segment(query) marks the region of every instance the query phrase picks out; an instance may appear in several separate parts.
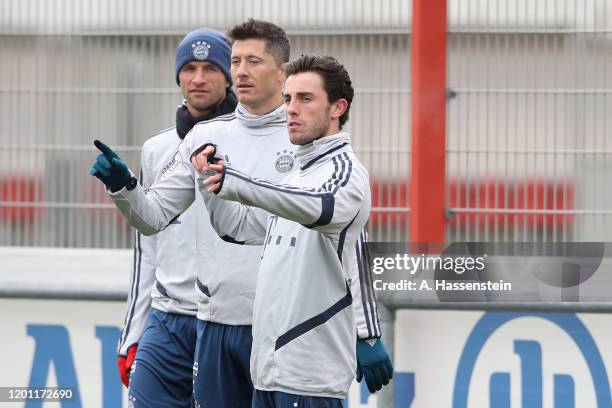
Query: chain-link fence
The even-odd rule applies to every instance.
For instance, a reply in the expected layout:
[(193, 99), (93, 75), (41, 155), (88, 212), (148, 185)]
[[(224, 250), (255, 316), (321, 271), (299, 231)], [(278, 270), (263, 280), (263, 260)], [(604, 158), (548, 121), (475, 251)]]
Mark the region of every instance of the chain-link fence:
[[(410, 43), (411, 1), (274, 2), (222, 1), (136, 2), (6, 0), (0, 4), (0, 245), (128, 248), (131, 231), (112, 206), (98, 182), (87, 174), (95, 155), (91, 141), (97, 137), (113, 145), (133, 169), (137, 169), (140, 145), (157, 131), (172, 125), (181, 96), (173, 78), (174, 49), (183, 34), (200, 25), (225, 30), (249, 17), (268, 19), (286, 28), (292, 42), (292, 59), (303, 53), (332, 54), (345, 63), (353, 77), (357, 94), (348, 127), (353, 135), (355, 148), (372, 176), (373, 206), (369, 226), (373, 240), (409, 241), (410, 115)], [(449, 0), (447, 143), (447, 240), (534, 241), (603, 240), (612, 227), (612, 199), (606, 176), (611, 170), (612, 142), (607, 134), (610, 111), (610, 57), (612, 6), (605, 0)]]
[(612, 228), (612, 209), (607, 176), (612, 168), (612, 141), (609, 133), (609, 118), (612, 114), (611, 93), (612, 6), (605, 0), (524, 1), (503, 1), (449, 0), (449, 29), (448, 82), (449, 90), (447, 137), (447, 207), (451, 209), (447, 232), (449, 240), (512, 241), (605, 241)]

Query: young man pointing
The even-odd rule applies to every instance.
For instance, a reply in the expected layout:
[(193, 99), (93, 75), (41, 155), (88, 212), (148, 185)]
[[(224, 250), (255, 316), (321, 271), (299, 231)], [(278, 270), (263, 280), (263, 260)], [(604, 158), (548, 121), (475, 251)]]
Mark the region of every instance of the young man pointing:
[[(367, 171), (357, 158), (350, 145), (350, 134), (340, 131), (347, 120), (353, 93), (351, 81), (344, 67), (331, 57), (304, 56), (287, 64), (284, 102), (290, 140), (296, 147), (297, 170), (277, 183), (252, 178), (225, 165), (225, 161), (209, 164), (216, 149), (211, 145), (193, 157), (192, 162), (200, 174), (205, 187), (201, 189), (214, 227), (221, 236), (230, 236), (241, 242), (264, 245), (257, 281), (253, 320), (253, 343), (251, 357), (251, 371), (255, 388), (253, 407), (316, 406), (339, 407), (356, 373), (355, 327), (350, 286), (351, 275), (348, 261), (370, 212), (370, 189)], [(379, 361), (379, 355), (386, 354), (379, 340), (374, 339), (366, 344), (365, 361)], [(260, 208), (272, 214), (266, 226), (251, 207)], [(388, 380), (393, 374), (389, 363), (376, 366), (383, 371), (379, 374)], [(216, 152), (217, 159), (224, 152)]]

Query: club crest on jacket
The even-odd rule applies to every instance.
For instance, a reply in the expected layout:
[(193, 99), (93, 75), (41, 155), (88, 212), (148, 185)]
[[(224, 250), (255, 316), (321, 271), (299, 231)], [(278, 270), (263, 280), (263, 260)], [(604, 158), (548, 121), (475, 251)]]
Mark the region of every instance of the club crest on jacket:
[(294, 168), (295, 160), (294, 152), (285, 150), (281, 152), (277, 152), (277, 158), (275, 163), (275, 167), (279, 173), (289, 173)]

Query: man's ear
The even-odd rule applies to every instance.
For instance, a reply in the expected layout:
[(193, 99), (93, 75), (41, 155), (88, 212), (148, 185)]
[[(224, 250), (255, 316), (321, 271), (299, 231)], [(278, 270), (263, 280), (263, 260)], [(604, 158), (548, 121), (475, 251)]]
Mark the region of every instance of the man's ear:
[(285, 74), (285, 69), (286, 63), (281, 63), (279, 67), (280, 71), (279, 76), (279, 81), (283, 83), (284, 83), (286, 79)]
[(348, 107), (348, 100), (342, 98), (332, 103), (331, 115), (331, 119), (339, 119), (346, 111)]

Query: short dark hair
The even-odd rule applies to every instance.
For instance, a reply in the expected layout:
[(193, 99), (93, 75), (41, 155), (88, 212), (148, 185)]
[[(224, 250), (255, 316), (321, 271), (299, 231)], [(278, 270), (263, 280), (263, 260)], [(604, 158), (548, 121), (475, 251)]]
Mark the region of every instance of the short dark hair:
[(333, 57), (329, 56), (316, 56), (302, 55), (299, 59), (289, 62), (285, 68), (285, 75), (287, 78), (291, 75), (308, 72), (313, 72), (317, 73), (322, 77), (329, 102), (332, 103), (344, 98), (348, 102), (347, 109), (339, 119), (340, 123), (340, 129), (348, 121), (350, 106), (354, 95), (354, 91), (350, 77), (344, 66)]
[(233, 27), (228, 33), (233, 45), (233, 42), (238, 40), (259, 39), (267, 41), (265, 49), (269, 54), (273, 55), (277, 63), (280, 64), (288, 62), (290, 57), (290, 43), (284, 30), (278, 26), (270, 22), (250, 18), (245, 22)]

